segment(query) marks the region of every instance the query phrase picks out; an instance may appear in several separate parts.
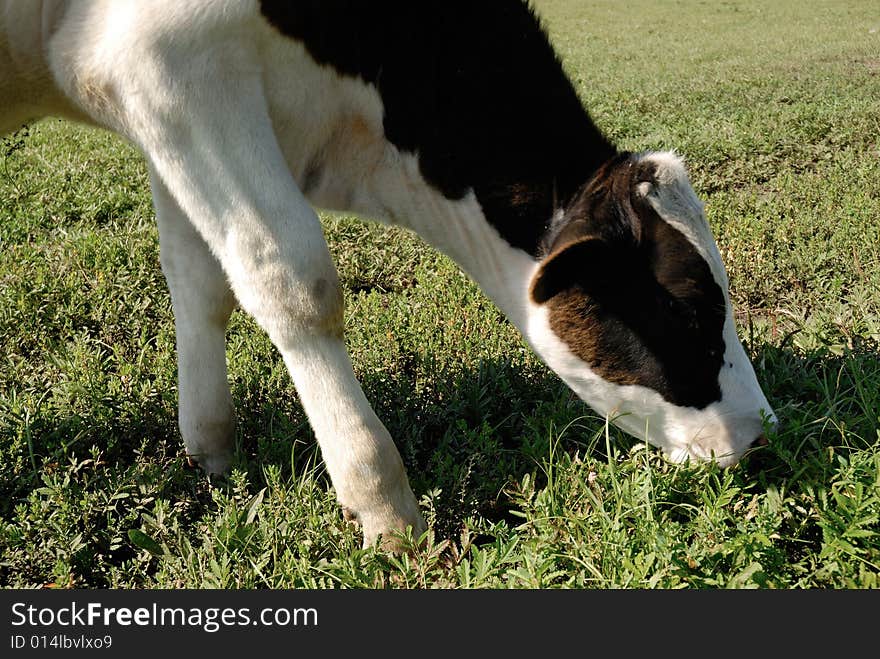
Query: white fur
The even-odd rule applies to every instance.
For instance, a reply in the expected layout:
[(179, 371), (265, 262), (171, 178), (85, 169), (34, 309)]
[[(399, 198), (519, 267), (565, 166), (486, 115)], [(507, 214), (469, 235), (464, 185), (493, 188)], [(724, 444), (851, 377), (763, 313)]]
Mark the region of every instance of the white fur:
[[(10, 130), (26, 119), (53, 113), (113, 130), (137, 144), (147, 159), (160, 234), (162, 266), (172, 294), (179, 352), (180, 426), (187, 450), (210, 472), (224, 471), (231, 457), (234, 415), (225, 366), (223, 333), (236, 303), (255, 318), (281, 352), (315, 432), (340, 502), (359, 516), (367, 545), (384, 533), (411, 525), (417, 534), (425, 526), (392, 439), (369, 405), (354, 375), (342, 338), (342, 299), (338, 279), (313, 206), (349, 210), (407, 226), (456, 260), (523, 332), (536, 351), (587, 401), (605, 414), (630, 413), (615, 421), (630, 432), (660, 445), (674, 456), (736, 458), (759, 431), (748, 411), (766, 404), (736, 339), (731, 316), (725, 329), (731, 370), (721, 386), (736, 402), (692, 414), (665, 404), (653, 390), (612, 386), (592, 374), (547, 327), (546, 311), (529, 303), (528, 288), (539, 264), (524, 252), (510, 247), (486, 220), (473, 193), (453, 203), (429, 187), (420, 176), (416, 154), (401, 153), (383, 137), (381, 100), (375, 88), (314, 64), (301, 45), (282, 37), (262, 19), (255, 0), (0, 0), (0, 130)], [(726, 292), (723, 266), (679, 162), (669, 155), (648, 155), (662, 165), (658, 188), (645, 191), (661, 215), (683, 231), (708, 261)], [(324, 175), (306, 200), (299, 186), (315, 153), (323, 148)], [(731, 435), (731, 419), (742, 427), (742, 435)]]

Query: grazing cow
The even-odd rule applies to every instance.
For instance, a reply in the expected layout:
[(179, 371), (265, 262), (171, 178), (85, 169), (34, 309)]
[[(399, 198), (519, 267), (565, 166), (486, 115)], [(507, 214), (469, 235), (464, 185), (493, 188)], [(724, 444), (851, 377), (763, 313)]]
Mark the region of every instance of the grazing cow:
[(661, 448), (673, 460), (714, 459), (724, 466), (737, 462), (774, 416), (735, 331), (725, 268), (681, 160), (672, 153), (622, 153), (602, 135), (586, 113), (530, 5), (520, 0), (371, 0), (0, 0), (0, 132), (45, 114), (63, 116), (116, 131), (139, 147), (147, 160), (160, 237), (161, 260), (174, 308), (179, 366), (179, 423), (187, 452), (209, 473), (227, 470), (233, 446), (234, 413), (225, 364), (224, 328), (236, 304), (254, 317), (282, 354), (316, 436), (339, 500), (362, 524), (365, 545), (410, 525), (418, 534), (425, 526), (394, 442), (362, 393), (343, 343), (343, 295), (314, 207), (343, 210), (410, 228), (455, 260), (518, 327), (536, 353), (585, 401), (628, 432)]

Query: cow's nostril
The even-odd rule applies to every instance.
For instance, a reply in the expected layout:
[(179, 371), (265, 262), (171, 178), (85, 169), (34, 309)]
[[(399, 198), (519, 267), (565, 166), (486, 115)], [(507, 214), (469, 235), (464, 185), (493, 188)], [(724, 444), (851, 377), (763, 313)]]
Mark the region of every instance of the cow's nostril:
[(767, 446), (769, 442), (765, 436), (762, 433), (758, 438), (753, 441), (751, 446), (754, 448), (763, 446)]

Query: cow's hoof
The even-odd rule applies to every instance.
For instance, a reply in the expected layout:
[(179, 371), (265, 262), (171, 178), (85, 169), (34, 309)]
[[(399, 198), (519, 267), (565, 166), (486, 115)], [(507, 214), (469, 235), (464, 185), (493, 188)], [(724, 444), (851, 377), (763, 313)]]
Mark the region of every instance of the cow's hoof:
[(413, 497), (410, 501), (401, 502), (402, 513), (387, 506), (379, 506), (368, 510), (358, 511), (349, 506), (341, 505), (343, 518), (347, 522), (361, 528), (363, 536), (363, 548), (377, 547), (381, 550), (397, 554), (405, 553), (411, 550), (414, 543), (418, 543), (428, 527)]
[(363, 529), (363, 548), (377, 547), (381, 550), (398, 555), (412, 551), (414, 543), (418, 543), (421, 537), (427, 529), (427, 525), (419, 512), (416, 518), (407, 520), (399, 517), (390, 522), (381, 525), (369, 524), (364, 524), (362, 518), (357, 518)]
[(190, 467), (198, 466), (208, 475), (222, 475), (228, 472), (232, 462), (233, 455), (230, 453), (208, 454), (204, 453), (196, 455), (188, 453), (186, 457), (187, 463)]

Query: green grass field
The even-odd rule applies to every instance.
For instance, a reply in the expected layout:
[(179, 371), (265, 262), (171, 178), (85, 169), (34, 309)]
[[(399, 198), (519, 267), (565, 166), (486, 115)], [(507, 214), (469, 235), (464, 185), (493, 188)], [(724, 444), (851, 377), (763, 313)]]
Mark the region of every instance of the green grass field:
[(210, 481), (186, 465), (177, 429), (174, 330), (142, 158), (112, 135), (50, 119), (4, 140), (0, 161), (0, 585), (7, 587), (276, 587), (877, 588), (880, 584), (880, 15), (868, 0), (699, 2), (541, 0), (536, 3), (578, 91), (594, 118), (620, 147), (634, 150), (674, 148), (686, 158), (729, 270), (740, 333), (782, 425), (769, 444), (729, 471), (709, 466), (676, 466), (605, 424), (536, 359), (513, 328), (454, 264), (405, 231), (339, 216), (322, 218), (347, 294), (347, 342), (363, 388), (397, 443), (433, 532), (426, 547), (402, 558), (360, 548), (358, 532), (343, 521), (302, 409), (277, 351), (249, 318), (237, 311), (228, 332), (228, 364), (239, 418), (237, 463), (231, 476)]

